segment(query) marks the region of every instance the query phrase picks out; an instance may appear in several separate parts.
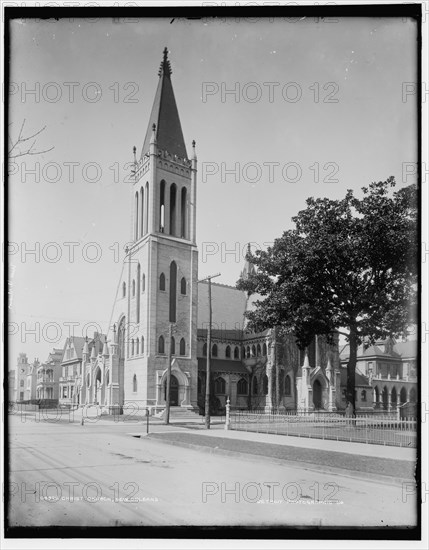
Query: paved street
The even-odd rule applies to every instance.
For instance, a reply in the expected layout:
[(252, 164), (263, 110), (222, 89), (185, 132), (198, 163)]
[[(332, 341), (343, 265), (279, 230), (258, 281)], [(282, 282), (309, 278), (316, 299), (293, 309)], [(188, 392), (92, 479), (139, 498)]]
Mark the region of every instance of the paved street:
[[(264, 457), (241, 458), (204, 453), (198, 450), (173, 446), (145, 437), (143, 424), (99, 421), (95, 423), (37, 422), (30, 416), (23, 423), (21, 417), (11, 415), (9, 419), (10, 461), (10, 526), (36, 526), (193, 525), (265, 525), (288, 526), (310, 525), (337, 526), (412, 526), (416, 522), (413, 491), (398, 484), (356, 479), (352, 477), (301, 469), (296, 465), (281, 464)], [(151, 432), (191, 433), (188, 429), (174, 426), (151, 425)], [(140, 439), (130, 434), (143, 434)]]

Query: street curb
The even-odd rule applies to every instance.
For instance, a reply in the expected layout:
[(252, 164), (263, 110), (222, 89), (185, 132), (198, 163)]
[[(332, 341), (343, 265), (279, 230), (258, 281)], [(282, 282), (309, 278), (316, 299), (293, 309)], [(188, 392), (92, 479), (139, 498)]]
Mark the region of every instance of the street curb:
[(262, 459), (268, 459), (273, 463), (280, 465), (286, 465), (303, 470), (316, 471), (314, 472), (338, 475), (355, 479), (361, 479), (389, 485), (401, 485), (405, 483), (415, 483), (415, 479), (394, 477), (381, 474), (361, 472), (360, 471), (331, 467), (314, 463), (304, 462), (285, 459), (272, 458), (268, 455), (259, 455), (224, 449), (210, 447), (191, 443), (167, 440), (159, 437), (151, 437), (155, 434), (152, 433), (148, 434), (141, 434), (139, 438), (147, 438), (153, 442), (159, 442), (166, 445), (170, 445), (205, 452), (211, 454), (215, 454), (243, 459), (258, 463)]

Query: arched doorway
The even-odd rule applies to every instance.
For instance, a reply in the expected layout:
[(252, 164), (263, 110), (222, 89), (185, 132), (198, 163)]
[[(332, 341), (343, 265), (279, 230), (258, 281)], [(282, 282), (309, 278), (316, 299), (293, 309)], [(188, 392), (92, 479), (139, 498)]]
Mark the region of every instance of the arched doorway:
[[(170, 405), (173, 406), (178, 406), (179, 404), (179, 384), (177, 379), (172, 373), (171, 377), (170, 386)], [(164, 383), (164, 398), (166, 402), (167, 396), (167, 378)]]
[(95, 382), (95, 403), (97, 404), (101, 404), (101, 370), (99, 367), (97, 370)]
[(316, 380), (313, 385), (313, 404), (315, 409), (319, 409), (323, 408), (322, 403), (322, 386), (319, 380)]

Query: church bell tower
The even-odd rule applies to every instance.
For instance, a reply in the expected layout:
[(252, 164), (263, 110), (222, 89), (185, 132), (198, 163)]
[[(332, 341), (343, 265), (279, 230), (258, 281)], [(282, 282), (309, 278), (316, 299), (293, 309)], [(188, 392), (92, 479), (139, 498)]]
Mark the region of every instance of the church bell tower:
[(198, 253), (196, 245), (196, 193), (197, 161), (194, 141), (188, 157), (171, 80), (172, 72), (167, 49), (165, 47), (159, 71), (159, 80), (140, 156), (134, 146), (134, 164), (130, 187), (131, 201), (131, 233), (114, 311), (115, 335), (118, 345), (119, 366), (117, 395), (120, 405), (131, 403), (157, 411), (165, 407), (165, 388), (169, 349), (171, 345), (172, 367), (170, 405), (191, 408), (197, 407), (197, 281)]

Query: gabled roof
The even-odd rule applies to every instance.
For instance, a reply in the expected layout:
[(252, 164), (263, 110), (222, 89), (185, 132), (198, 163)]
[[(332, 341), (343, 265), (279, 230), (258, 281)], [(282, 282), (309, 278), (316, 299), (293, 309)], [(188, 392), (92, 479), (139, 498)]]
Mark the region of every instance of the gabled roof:
[[(355, 372), (355, 386), (370, 386), (368, 378), (362, 374), (357, 370)], [(347, 368), (341, 366), (340, 371), (340, 382), (341, 386), (346, 386), (347, 384)]]
[[(246, 306), (246, 293), (231, 286), (217, 284), (212, 282), (211, 284), (212, 304), (212, 329), (223, 331), (228, 330), (239, 331), (243, 329), (244, 323), (244, 314)], [(198, 282), (198, 328), (204, 329), (208, 328), (209, 318), (208, 282)]]
[[(384, 350), (384, 347), (382, 343), (378, 342), (374, 345), (372, 345), (366, 349), (364, 349), (363, 345), (359, 346), (357, 353), (357, 359), (360, 360), (372, 357), (383, 359), (398, 360), (405, 358), (416, 358), (417, 354), (417, 341), (407, 341), (405, 342), (395, 342), (392, 348), (392, 352), (387, 354)], [(347, 343), (340, 352), (340, 360), (343, 361), (347, 360), (349, 356), (349, 346)]]
[(159, 74), (159, 80), (143, 146), (141, 154), (142, 159), (148, 151), (153, 130), (152, 129), (154, 123), (156, 126), (156, 133), (157, 147), (162, 150), (166, 151), (183, 159), (188, 159), (179, 116), (172, 85), (171, 78), (171, 68), (168, 59), (168, 51), (165, 47), (163, 60), (161, 63)]

